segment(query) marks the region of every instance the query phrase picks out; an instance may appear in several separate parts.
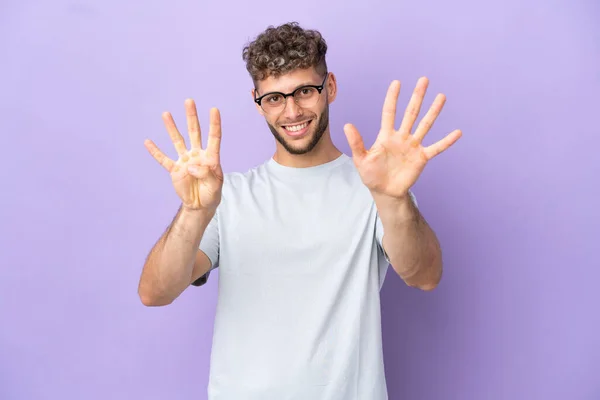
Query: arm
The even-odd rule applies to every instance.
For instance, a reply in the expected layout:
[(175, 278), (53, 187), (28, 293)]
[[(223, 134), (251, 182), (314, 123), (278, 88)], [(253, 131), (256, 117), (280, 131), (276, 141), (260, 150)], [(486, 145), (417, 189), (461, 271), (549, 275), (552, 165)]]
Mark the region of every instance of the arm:
[(210, 270), (211, 265), (210, 260), (202, 251), (198, 250), (202, 237), (212, 217), (213, 216), (203, 211), (191, 210), (181, 207), (173, 221), (152, 249), (149, 254), (144, 265), (138, 288), (138, 293), (143, 304), (149, 306), (158, 306), (167, 305), (174, 301), (191, 283)]
[[(163, 119), (170, 137), (178, 154), (176, 161), (169, 158), (150, 140), (145, 140), (145, 146), (153, 157), (169, 172), (175, 191), (182, 201), (182, 205), (169, 227), (150, 251), (143, 268), (138, 288), (138, 293), (143, 304), (151, 306), (169, 305), (193, 282), (212, 268), (211, 259), (199, 249), (201, 242), (216, 214), (220, 202), (224, 177), (220, 162), (221, 121), (218, 109), (211, 109), (210, 118), (210, 126), (206, 150), (202, 149), (200, 129), (195, 103), (190, 99), (185, 102), (186, 113), (190, 143), (189, 151), (170, 113), (163, 113)], [(209, 228), (208, 242), (211, 242), (211, 234), (215, 230)]]
[(424, 290), (432, 290), (439, 284), (442, 274), (442, 258), (440, 246), (436, 236), (423, 217), (409, 195), (396, 199), (383, 198), (375, 195), (375, 202), (385, 232), (382, 241), (382, 245), (394, 270), (404, 280), (407, 285)]
[(445, 95), (438, 94), (429, 110), (413, 132), (413, 127), (419, 114), (428, 84), (428, 78), (420, 78), (406, 110), (399, 129), (395, 130), (395, 121), (397, 102), (400, 90), (400, 83), (396, 80), (390, 85), (384, 102), (380, 132), (371, 149), (367, 150), (357, 129), (351, 124), (345, 124), (344, 130), (351, 148), (354, 162), (363, 182), (370, 190), (376, 205), (384, 232), (381, 242), (393, 268), (407, 284), (426, 290), (434, 289), (442, 277), (442, 258), (439, 244), (436, 236), (411, 200), (410, 189), (415, 183), (429, 161), (449, 148), (462, 136), (462, 130), (456, 129), (439, 141), (427, 146), (423, 146), (423, 140), (435, 121), (445, 103)]

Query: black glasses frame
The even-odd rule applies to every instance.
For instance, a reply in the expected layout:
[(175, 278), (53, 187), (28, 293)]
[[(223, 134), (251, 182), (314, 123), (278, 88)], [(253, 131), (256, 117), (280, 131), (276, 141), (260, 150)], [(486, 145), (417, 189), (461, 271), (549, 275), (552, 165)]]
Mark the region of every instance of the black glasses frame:
[[(259, 97), (254, 99), (257, 104), (262, 107), (262, 99), (267, 96), (274, 95), (274, 94), (281, 95), (287, 102), (287, 97), (294, 97), (297, 91), (309, 88), (313, 88), (317, 90), (320, 95), (324, 87), (326, 81), (329, 75), (327, 73), (321, 85), (304, 85), (296, 89), (292, 92), (288, 93), (276, 92), (270, 92), (263, 95)], [(255, 94), (257, 91), (255, 88)]]

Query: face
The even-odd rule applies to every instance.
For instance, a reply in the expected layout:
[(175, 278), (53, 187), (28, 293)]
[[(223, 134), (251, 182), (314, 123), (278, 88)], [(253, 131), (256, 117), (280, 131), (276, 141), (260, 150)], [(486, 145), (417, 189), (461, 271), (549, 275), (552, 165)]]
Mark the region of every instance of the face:
[[(275, 138), (288, 153), (296, 155), (306, 154), (313, 150), (319, 143), (324, 134), (329, 130), (329, 105), (335, 97), (335, 77), (330, 73), (325, 82), (324, 87), (320, 94), (315, 95), (319, 97), (313, 106), (303, 107), (294, 101), (294, 97), (288, 96), (285, 102), (285, 108), (277, 112), (266, 112), (257, 104), (258, 111), (264, 116), (269, 127)], [(297, 70), (277, 78), (270, 77), (258, 83), (258, 90), (257, 97), (272, 92), (290, 93), (305, 85), (322, 85), (324, 77), (312, 69)]]

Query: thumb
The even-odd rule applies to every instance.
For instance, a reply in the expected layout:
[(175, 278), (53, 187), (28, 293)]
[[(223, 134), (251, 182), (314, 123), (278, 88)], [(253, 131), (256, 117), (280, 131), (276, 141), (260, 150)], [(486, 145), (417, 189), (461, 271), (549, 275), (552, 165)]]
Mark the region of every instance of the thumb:
[(363, 140), (360, 134), (354, 125), (349, 123), (344, 126), (344, 132), (348, 141), (353, 157), (357, 159), (361, 159), (365, 155), (366, 151)]

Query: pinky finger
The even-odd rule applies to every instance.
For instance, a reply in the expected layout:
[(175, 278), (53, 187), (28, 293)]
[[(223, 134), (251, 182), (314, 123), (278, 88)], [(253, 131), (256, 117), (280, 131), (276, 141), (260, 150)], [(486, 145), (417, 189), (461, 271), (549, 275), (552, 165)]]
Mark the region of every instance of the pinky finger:
[(425, 148), (424, 151), (428, 160), (429, 160), (446, 150), (456, 142), (462, 135), (461, 130), (457, 129), (452, 132), (442, 139), (435, 143)]
[(174, 161), (165, 156), (165, 154), (161, 152), (154, 142), (148, 139), (149, 140), (145, 140), (144, 144), (146, 148), (155, 160), (165, 168), (169, 172), (171, 172), (175, 164)]

